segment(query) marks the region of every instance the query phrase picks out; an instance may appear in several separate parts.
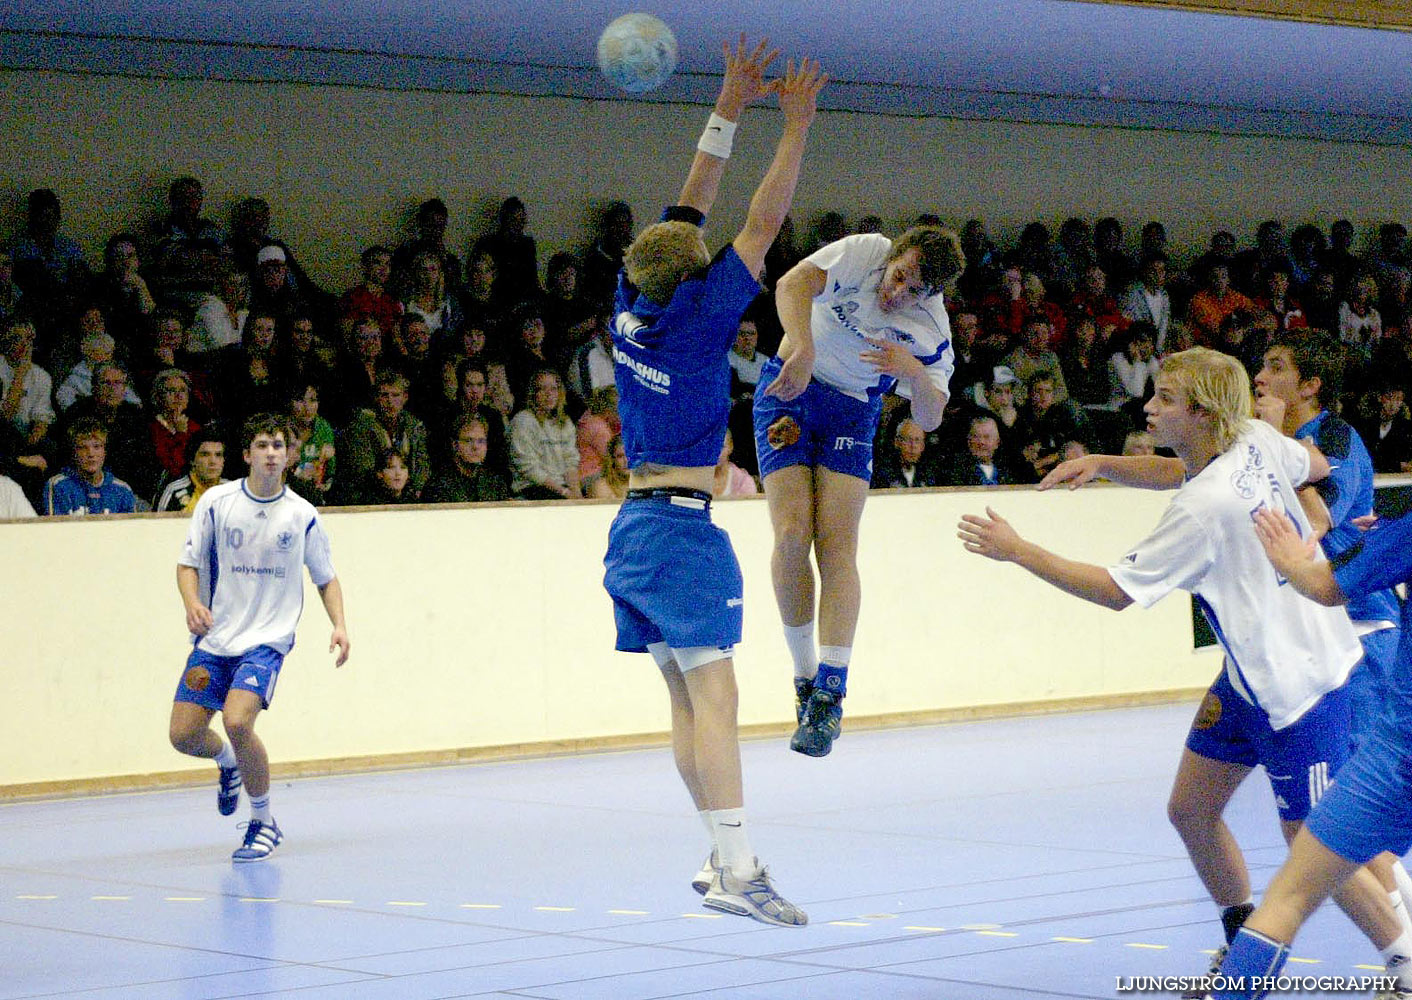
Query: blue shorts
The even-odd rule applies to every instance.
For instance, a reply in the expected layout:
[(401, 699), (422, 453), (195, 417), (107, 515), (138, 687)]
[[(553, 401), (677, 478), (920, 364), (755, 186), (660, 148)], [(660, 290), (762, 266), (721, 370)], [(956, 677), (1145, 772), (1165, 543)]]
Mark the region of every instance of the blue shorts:
[(1390, 702), (1387, 696), (1387, 680), (1395, 669), (1396, 657), (1401, 634), (1400, 628), (1394, 627), (1363, 635), (1360, 639), (1364, 652), (1364, 657), (1352, 672), (1347, 683), (1350, 694), (1351, 734), (1355, 750), (1363, 737), (1375, 729), (1379, 719)]
[(649, 643), (666, 642), (673, 649), (709, 646), (725, 649), (740, 642), (743, 622), (743, 582), (740, 569), (726, 533), (711, 522), (708, 503), (690, 498), (661, 496), (650, 499), (626, 499), (610, 528), (608, 551), (604, 559), (605, 570), (604, 585), (613, 600), (617, 632), (616, 649), (628, 652), (646, 652)]
[(1325, 847), (1347, 860), (1364, 863), (1386, 850), (1402, 857), (1412, 846), (1412, 809), (1407, 808), (1412, 795), (1412, 746), (1407, 732), (1412, 720), (1395, 718), (1389, 713), (1380, 716), (1376, 727), (1365, 734), (1356, 753), (1338, 773), (1336, 781), (1307, 818), (1306, 826)]
[(811, 381), (802, 394), (789, 402), (764, 392), (781, 371), (782, 363), (777, 357), (765, 363), (754, 395), (753, 418), (758, 461), (762, 478), (777, 470), (792, 466), (825, 467), (833, 471), (865, 480), (871, 480), (873, 463), (873, 445), (882, 408), (881, 395), (865, 402), (816, 381)]
[(218, 656), (194, 648), (189, 657), (175, 695), (174, 701), (191, 702), (219, 712), (232, 689), (246, 690), (259, 695), (264, 709), (269, 708), (284, 656), (269, 646), (259, 646), (239, 656)]
[(1272, 788), (1281, 820), (1302, 822), (1327, 788), (1333, 775), (1350, 756), (1348, 687), (1344, 686), (1327, 693), (1295, 723), (1278, 731), (1271, 729), (1266, 713), (1237, 694), (1224, 669), (1204, 698), (1188, 735), (1186, 748), (1203, 757), (1250, 767), (1263, 764)]

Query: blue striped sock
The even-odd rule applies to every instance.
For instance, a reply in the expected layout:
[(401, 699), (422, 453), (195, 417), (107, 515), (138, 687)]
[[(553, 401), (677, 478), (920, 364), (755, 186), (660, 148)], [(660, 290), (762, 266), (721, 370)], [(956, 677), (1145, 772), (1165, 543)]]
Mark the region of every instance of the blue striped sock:
[[(1278, 975), (1288, 955), (1288, 946), (1243, 926), (1236, 934), (1218, 974), (1226, 979), (1230, 986), (1211, 992), (1211, 1000), (1258, 1000), (1269, 992), (1261, 983)], [(1243, 988), (1232, 988), (1238, 983)]]
[(260, 797), (250, 796), (251, 816), (253, 820), (258, 821), (264, 824), (272, 824), (272, 817), (269, 804), (270, 797), (268, 793)]

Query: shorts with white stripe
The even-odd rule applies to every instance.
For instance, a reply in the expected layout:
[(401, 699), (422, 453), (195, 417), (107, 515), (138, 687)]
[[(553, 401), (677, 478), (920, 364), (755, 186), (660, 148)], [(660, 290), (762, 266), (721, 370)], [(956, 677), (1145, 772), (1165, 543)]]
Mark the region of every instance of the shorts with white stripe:
[(1187, 748), (1200, 756), (1250, 767), (1264, 765), (1282, 821), (1302, 821), (1326, 791), (1339, 768), (1350, 756), (1350, 711), (1348, 694), (1345, 686), (1327, 693), (1294, 724), (1278, 731), (1272, 729), (1263, 710), (1240, 697), (1223, 672), (1207, 694), (1188, 734)]

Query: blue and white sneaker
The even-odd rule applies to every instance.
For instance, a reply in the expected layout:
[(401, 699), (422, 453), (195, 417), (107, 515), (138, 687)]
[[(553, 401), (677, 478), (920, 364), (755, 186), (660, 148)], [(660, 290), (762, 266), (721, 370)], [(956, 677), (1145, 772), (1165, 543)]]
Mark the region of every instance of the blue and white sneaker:
[(695, 877), (691, 881), (692, 888), (699, 894), (703, 896), (707, 894), (717, 873), (720, 869), (720, 865), (718, 851), (713, 847), (712, 851)]
[(220, 815), (227, 816), (233, 814), (238, 805), (240, 792), (243, 784), (242, 778), (238, 767), (226, 767), (218, 765), (218, 795), (217, 802)]
[(813, 679), (795, 676), (794, 685), (796, 696), (796, 715), (797, 725), (802, 725), (806, 717), (808, 705), (813, 689)]
[(236, 863), (264, 861), (282, 841), (282, 833), (274, 822), (266, 823), (252, 819), (247, 826), (242, 845), (233, 852), (232, 860)]
[(711, 886), (704, 898), (704, 905), (708, 908), (735, 915), (746, 916), (761, 922), (786, 927), (804, 927), (809, 920), (802, 910), (783, 898), (772, 886), (766, 869), (761, 868), (753, 878), (738, 878), (727, 868), (717, 868)]
[(831, 751), (833, 743), (841, 734), (842, 705), (840, 697), (820, 687), (815, 687), (810, 695), (805, 714), (790, 742), (790, 748), (796, 752), (815, 757), (824, 757)]

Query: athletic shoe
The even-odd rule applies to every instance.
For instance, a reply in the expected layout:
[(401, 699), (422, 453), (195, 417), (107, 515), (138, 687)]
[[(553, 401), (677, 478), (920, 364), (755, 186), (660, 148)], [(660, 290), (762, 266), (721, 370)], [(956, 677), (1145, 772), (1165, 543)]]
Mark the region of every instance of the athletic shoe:
[(814, 688), (808, 702), (806, 716), (800, 723), (790, 742), (791, 750), (814, 757), (824, 757), (831, 751), (833, 743), (841, 735), (841, 719), (842, 715), (841, 698), (823, 689)]
[(750, 879), (738, 878), (726, 868), (716, 868), (711, 886), (704, 899), (704, 905), (708, 908), (735, 915), (746, 916), (761, 922), (780, 926), (801, 927), (807, 924), (808, 918), (802, 910), (785, 900), (772, 886), (766, 869), (761, 868), (756, 876)]
[(233, 852), (232, 860), (237, 863), (264, 861), (282, 841), (282, 833), (274, 822), (266, 823), (252, 819), (247, 826), (242, 846)]
[(797, 725), (802, 725), (805, 719), (808, 703), (813, 690), (813, 682), (812, 678), (795, 677), (794, 682), (796, 697), (796, 709)]
[[(1223, 944), (1213, 954), (1210, 965), (1206, 973), (1206, 979), (1210, 980), (1217, 976), (1229, 950), (1229, 945)], [(1208, 995), (1206, 989), (1198, 988), (1186, 992), (1181, 995), (1183, 1000), (1203, 1000)]]
[(692, 888), (700, 895), (707, 895), (716, 874), (720, 869), (719, 857), (717, 849), (713, 848), (701, 869), (691, 881)]
[(218, 797), (217, 802), (220, 815), (227, 816), (233, 814), (237, 807), (242, 786), (242, 778), (238, 767), (226, 767), (218, 765)]
[(1412, 992), (1402, 987), (1393, 987), (1393, 988), (1381, 991), (1375, 996), (1374, 1000), (1409, 1000), (1412, 996)]

